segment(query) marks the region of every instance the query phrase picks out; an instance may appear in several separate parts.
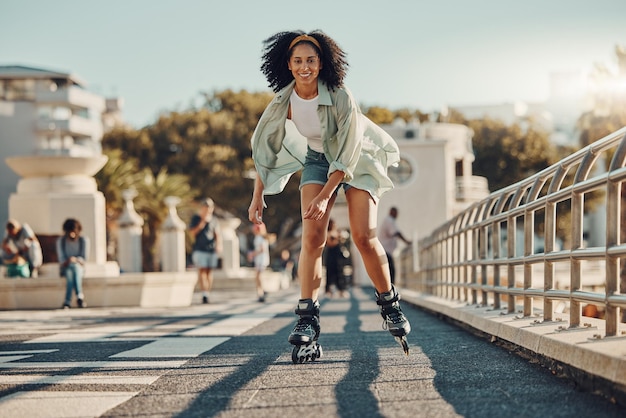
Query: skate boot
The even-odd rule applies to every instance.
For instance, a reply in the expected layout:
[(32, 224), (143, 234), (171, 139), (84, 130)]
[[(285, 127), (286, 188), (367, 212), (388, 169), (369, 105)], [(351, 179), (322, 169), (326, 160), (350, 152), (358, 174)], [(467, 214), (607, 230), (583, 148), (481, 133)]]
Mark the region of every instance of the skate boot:
[(409, 353), (409, 348), (406, 336), (411, 332), (411, 327), (409, 322), (401, 310), (399, 302), (400, 296), (393, 285), (391, 291), (380, 294), (376, 293), (377, 303), (379, 306), (380, 312), (383, 319), (383, 329), (387, 329), (400, 345), (407, 356)]
[(317, 341), (320, 333), (319, 308), (319, 303), (310, 299), (300, 299), (295, 312), (299, 317), (298, 321), (295, 325), (293, 330), (289, 336), (288, 341), (293, 345), (292, 358), (293, 363), (302, 363), (306, 361), (313, 361), (322, 356), (322, 348)]

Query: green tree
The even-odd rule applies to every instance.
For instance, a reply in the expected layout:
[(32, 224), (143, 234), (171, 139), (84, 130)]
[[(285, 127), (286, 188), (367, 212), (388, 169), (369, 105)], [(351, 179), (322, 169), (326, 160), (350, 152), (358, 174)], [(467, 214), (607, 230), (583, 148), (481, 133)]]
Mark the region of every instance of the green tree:
[[(190, 216), (192, 200), (197, 196), (198, 192), (191, 187), (187, 177), (179, 174), (168, 174), (167, 169), (161, 169), (155, 176), (148, 168), (138, 169), (138, 159), (124, 156), (121, 150), (109, 150), (105, 152), (109, 159), (101, 171), (95, 175), (99, 190), (105, 195), (108, 239), (114, 241), (116, 226), (115, 222), (119, 217), (124, 207), (124, 201), (122, 197), (122, 191), (128, 189), (135, 189), (138, 193), (134, 203), (135, 208), (144, 220), (144, 231), (142, 237), (142, 257), (143, 271), (159, 271), (158, 245), (160, 234), (160, 228), (167, 215), (167, 208), (164, 202), (165, 197), (172, 196), (179, 197), (181, 201), (177, 208), (181, 216)], [(112, 259), (114, 254), (108, 254)]]
[[(272, 93), (250, 93), (245, 91), (235, 92), (227, 90), (219, 92), (202, 93), (205, 104), (200, 108), (162, 115), (154, 124), (137, 131), (129, 130), (115, 130), (105, 135), (102, 146), (106, 149), (120, 149), (126, 156), (136, 158), (140, 169), (147, 168), (156, 176), (160, 169), (166, 167), (169, 173), (186, 175), (192, 188), (198, 191), (201, 196), (211, 196), (219, 207), (243, 219), (247, 219), (247, 211), (254, 184), (250, 174), (255, 169), (251, 156), (250, 139), (260, 116), (272, 97)], [(299, 219), (300, 209), (299, 193), (297, 183), (300, 175), (296, 175), (279, 197), (270, 197), (267, 201), (270, 206), (264, 217), (270, 231), (278, 231), (283, 221)], [(289, 222), (296, 227), (298, 222)]]
[(556, 162), (563, 156), (549, 140), (548, 134), (531, 126), (528, 130), (524, 130), (517, 124), (509, 126), (500, 121), (486, 118), (487, 119), (467, 121), (467, 125), (474, 131), (473, 144), (475, 159), (473, 166), (473, 171), (476, 175), (487, 177), (491, 190), (497, 190), (517, 182), (534, 174)]
[(117, 233), (116, 221), (122, 212), (124, 207), (124, 202), (121, 191), (132, 188), (142, 180), (142, 174), (139, 169), (137, 159), (133, 158), (124, 158), (123, 152), (118, 149), (104, 150), (104, 153), (108, 158), (107, 162), (104, 166), (95, 176), (98, 188), (103, 194), (105, 198), (105, 206), (107, 235), (107, 258), (111, 260), (115, 260)]
[(136, 158), (124, 158), (122, 150), (117, 149), (105, 150), (104, 153), (109, 159), (105, 165), (95, 176), (98, 188), (104, 195), (106, 202), (106, 210), (107, 220), (112, 220), (117, 219), (124, 207), (124, 201), (122, 197), (122, 191), (126, 189), (133, 188), (139, 182), (143, 176), (138, 167), (138, 162)]
[(366, 116), (376, 124), (391, 124), (397, 119), (403, 119), (406, 123), (412, 120), (416, 120), (420, 122), (424, 122), (428, 120), (428, 115), (423, 113), (418, 110), (412, 110), (405, 108), (393, 111), (386, 108), (375, 106), (367, 108), (363, 108)]
[(379, 107), (375, 106), (371, 106), (363, 113), (376, 124), (391, 124), (394, 120), (394, 116), (393, 112), (386, 108)]
[(136, 210), (144, 219), (144, 230), (142, 236), (143, 271), (160, 271), (160, 259), (159, 255), (161, 230), (162, 225), (168, 213), (168, 208), (165, 204), (165, 197), (173, 196), (182, 199), (176, 208), (181, 214), (190, 213), (193, 201), (197, 194), (190, 185), (187, 176), (178, 174), (168, 174), (167, 169), (163, 168), (155, 175), (148, 169), (143, 169), (143, 179), (136, 184), (137, 196), (134, 202)]

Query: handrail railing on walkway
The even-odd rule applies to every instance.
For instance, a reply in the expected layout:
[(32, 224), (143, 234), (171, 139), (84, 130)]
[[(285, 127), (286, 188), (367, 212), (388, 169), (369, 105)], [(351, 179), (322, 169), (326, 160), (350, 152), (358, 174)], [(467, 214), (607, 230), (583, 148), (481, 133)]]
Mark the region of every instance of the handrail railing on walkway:
[[(556, 302), (560, 310), (569, 307), (569, 328), (581, 326), (582, 307), (586, 303), (604, 309), (605, 330), (606, 336), (617, 336), (620, 321), (619, 310), (626, 312), (626, 279), (622, 279), (622, 288), (620, 293), (620, 259), (626, 260), (626, 236), (620, 237), (621, 224), (626, 218), (621, 215), (623, 194), (622, 184), (626, 179), (626, 126), (567, 157), (542, 171), (515, 184), (492, 193), (486, 198), (468, 208), (437, 229), (419, 243), (419, 268), (416, 285), (420, 291), (451, 299), (500, 308), (504, 299), (508, 313), (516, 312), (516, 303), (523, 302), (523, 316), (536, 315), (533, 305), (534, 300), (543, 299), (543, 321), (552, 321)], [(583, 221), (585, 214), (585, 200), (593, 194), (606, 204), (606, 242), (604, 246), (586, 247), (583, 235)], [(587, 283), (584, 273), (591, 263), (604, 264), (604, 279), (592, 286)], [(543, 249), (536, 246), (537, 235), (544, 235)], [(564, 248), (559, 248), (557, 230), (564, 236)], [(558, 222), (568, 224), (559, 230)]]

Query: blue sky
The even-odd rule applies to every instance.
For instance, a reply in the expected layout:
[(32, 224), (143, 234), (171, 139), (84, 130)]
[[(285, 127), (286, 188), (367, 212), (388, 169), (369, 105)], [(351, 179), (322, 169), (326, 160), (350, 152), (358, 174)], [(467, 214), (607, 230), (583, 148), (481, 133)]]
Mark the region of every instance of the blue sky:
[(72, 72), (87, 82), (89, 89), (107, 96), (121, 96), (125, 99), (124, 116), (131, 125), (138, 127), (154, 122), (159, 112), (187, 108), (199, 91), (227, 90), (268, 91), (267, 84), (259, 70), (262, 41), (277, 31), (296, 29), (309, 30), (321, 29), (336, 39), (347, 53), (350, 67), (346, 83), (361, 104), (432, 111), (447, 105), (492, 104), (519, 100), (534, 101), (548, 98), (550, 73), (588, 68), (597, 62), (614, 64), (614, 45), (626, 45), (626, 0), (458, 0), (436, 1), (409, 0), (369, 1), (319, 0), (315, 2), (228, 0), (218, 1), (204, 0), (0, 0), (0, 65), (19, 64)]

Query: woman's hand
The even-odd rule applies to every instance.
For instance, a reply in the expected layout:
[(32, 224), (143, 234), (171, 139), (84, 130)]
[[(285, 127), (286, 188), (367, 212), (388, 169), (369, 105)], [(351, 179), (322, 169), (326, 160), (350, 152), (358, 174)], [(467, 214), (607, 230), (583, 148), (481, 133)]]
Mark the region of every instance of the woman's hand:
[(329, 203), (334, 192), (344, 177), (344, 173), (342, 171), (336, 170), (329, 176), (328, 180), (322, 189), (315, 198), (313, 198), (306, 209), (303, 214), (303, 219), (314, 220), (321, 220), (327, 212)]
[(263, 205), (263, 194), (264, 186), (258, 175), (256, 175), (253, 196), (248, 211), (249, 219), (252, 223), (257, 224), (261, 224), (264, 206)]
[(262, 224), (263, 206), (263, 202), (262, 197), (258, 197), (255, 195), (253, 197), (248, 210), (249, 219), (252, 223), (257, 224)]
[(314, 220), (321, 220), (327, 212), (328, 205), (330, 198), (320, 193), (310, 202), (307, 208), (303, 214), (303, 219)]

